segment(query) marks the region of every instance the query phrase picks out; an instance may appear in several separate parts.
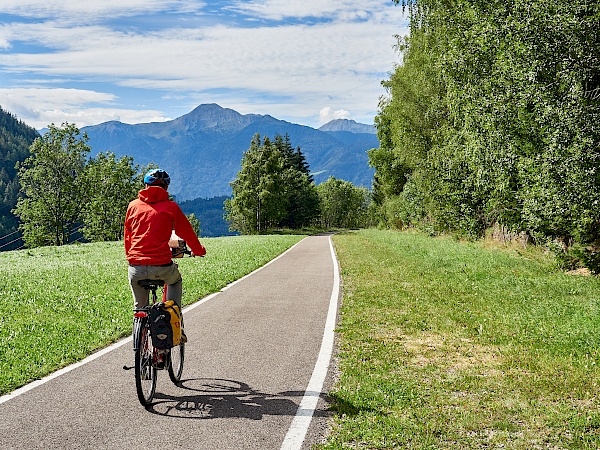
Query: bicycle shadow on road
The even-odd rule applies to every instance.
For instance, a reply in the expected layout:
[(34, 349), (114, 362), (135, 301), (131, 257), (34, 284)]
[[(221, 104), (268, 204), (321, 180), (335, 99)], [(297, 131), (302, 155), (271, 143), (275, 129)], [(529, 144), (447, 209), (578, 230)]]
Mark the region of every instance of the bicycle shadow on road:
[[(151, 405), (146, 408), (150, 413), (166, 416), (193, 419), (242, 418), (253, 420), (260, 420), (266, 415), (296, 415), (300, 401), (305, 393), (301, 391), (284, 392), (275, 394), (264, 393), (251, 388), (248, 384), (238, 381), (223, 379), (203, 379), (184, 379), (179, 383), (178, 388), (185, 390), (188, 394), (176, 396), (157, 392)], [(320, 397), (326, 401), (325, 407), (314, 411), (314, 416), (321, 417), (329, 417), (326, 395), (321, 392)], [(297, 404), (293, 399), (297, 399)]]

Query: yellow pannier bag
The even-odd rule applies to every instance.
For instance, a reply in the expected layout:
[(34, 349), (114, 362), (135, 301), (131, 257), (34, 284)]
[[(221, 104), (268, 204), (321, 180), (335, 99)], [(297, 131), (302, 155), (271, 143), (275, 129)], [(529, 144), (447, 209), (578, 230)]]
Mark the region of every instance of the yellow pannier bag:
[(181, 329), (181, 313), (174, 301), (170, 300), (165, 302), (158, 302), (151, 307), (149, 316), (152, 341), (153, 346), (157, 349), (169, 349), (180, 344), (182, 332)]

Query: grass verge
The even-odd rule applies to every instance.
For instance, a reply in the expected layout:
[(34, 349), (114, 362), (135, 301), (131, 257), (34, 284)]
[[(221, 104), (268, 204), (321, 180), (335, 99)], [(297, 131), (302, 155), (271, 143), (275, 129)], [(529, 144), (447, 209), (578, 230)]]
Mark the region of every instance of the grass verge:
[(600, 448), (599, 354), (599, 278), (571, 276), (556, 270), (552, 259), (532, 250), (487, 247), (481, 243), (463, 243), (447, 237), (434, 238), (415, 232), (395, 232), (364, 230), (333, 237), (343, 278), (343, 299), (338, 330), (340, 379), (331, 395), (336, 416), (329, 440), (320, 449), (360, 448), (371, 449), (411, 448), (429, 449), (500, 448), (521, 449)]
[[(81, 359), (94, 351), (115, 341), (131, 332), (133, 301), (127, 278), (127, 266), (122, 243), (113, 242), (55, 247), (0, 253), (0, 266), (2, 270), (0, 281), (0, 394), (5, 394), (31, 381), (42, 377), (59, 368)], [(207, 250), (207, 256), (200, 258), (184, 258), (177, 260), (183, 277), (183, 304), (189, 304), (221, 288), (264, 264), (300, 240), (303, 236), (281, 235), (277, 236), (244, 236), (201, 239)]]

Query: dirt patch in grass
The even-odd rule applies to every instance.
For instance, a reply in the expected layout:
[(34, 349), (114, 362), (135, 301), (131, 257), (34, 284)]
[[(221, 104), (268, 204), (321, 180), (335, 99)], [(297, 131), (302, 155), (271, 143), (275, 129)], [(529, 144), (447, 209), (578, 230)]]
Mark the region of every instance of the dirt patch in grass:
[(580, 268), (566, 272), (567, 275), (586, 276), (591, 276), (591, 271), (587, 268)]
[(501, 352), (498, 348), (480, 345), (467, 338), (449, 338), (435, 334), (423, 334), (419, 336), (403, 336), (403, 346), (409, 356), (408, 363), (418, 367), (425, 367), (430, 365), (438, 367), (444, 367), (449, 371), (471, 371), (484, 372), (489, 375), (491, 371), (497, 371), (499, 366), (503, 363)]

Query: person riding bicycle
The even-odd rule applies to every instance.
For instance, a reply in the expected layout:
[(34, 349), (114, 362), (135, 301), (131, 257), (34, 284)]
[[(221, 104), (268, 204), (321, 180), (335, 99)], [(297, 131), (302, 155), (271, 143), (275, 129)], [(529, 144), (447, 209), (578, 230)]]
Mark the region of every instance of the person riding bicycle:
[[(173, 300), (181, 310), (182, 278), (177, 264), (173, 262), (170, 240), (173, 232), (189, 245), (192, 257), (206, 255), (206, 250), (199, 240), (189, 221), (177, 204), (169, 198), (168, 190), (170, 178), (166, 171), (159, 169), (152, 169), (145, 174), (144, 179), (145, 188), (139, 191), (138, 198), (130, 202), (125, 216), (124, 233), (124, 243), (126, 255), (129, 264), (128, 275), (136, 309), (148, 305), (148, 293), (137, 281), (144, 279), (163, 280), (167, 287), (167, 300)], [(183, 332), (183, 317), (182, 319), (182, 338), (184, 342), (188, 339)]]

